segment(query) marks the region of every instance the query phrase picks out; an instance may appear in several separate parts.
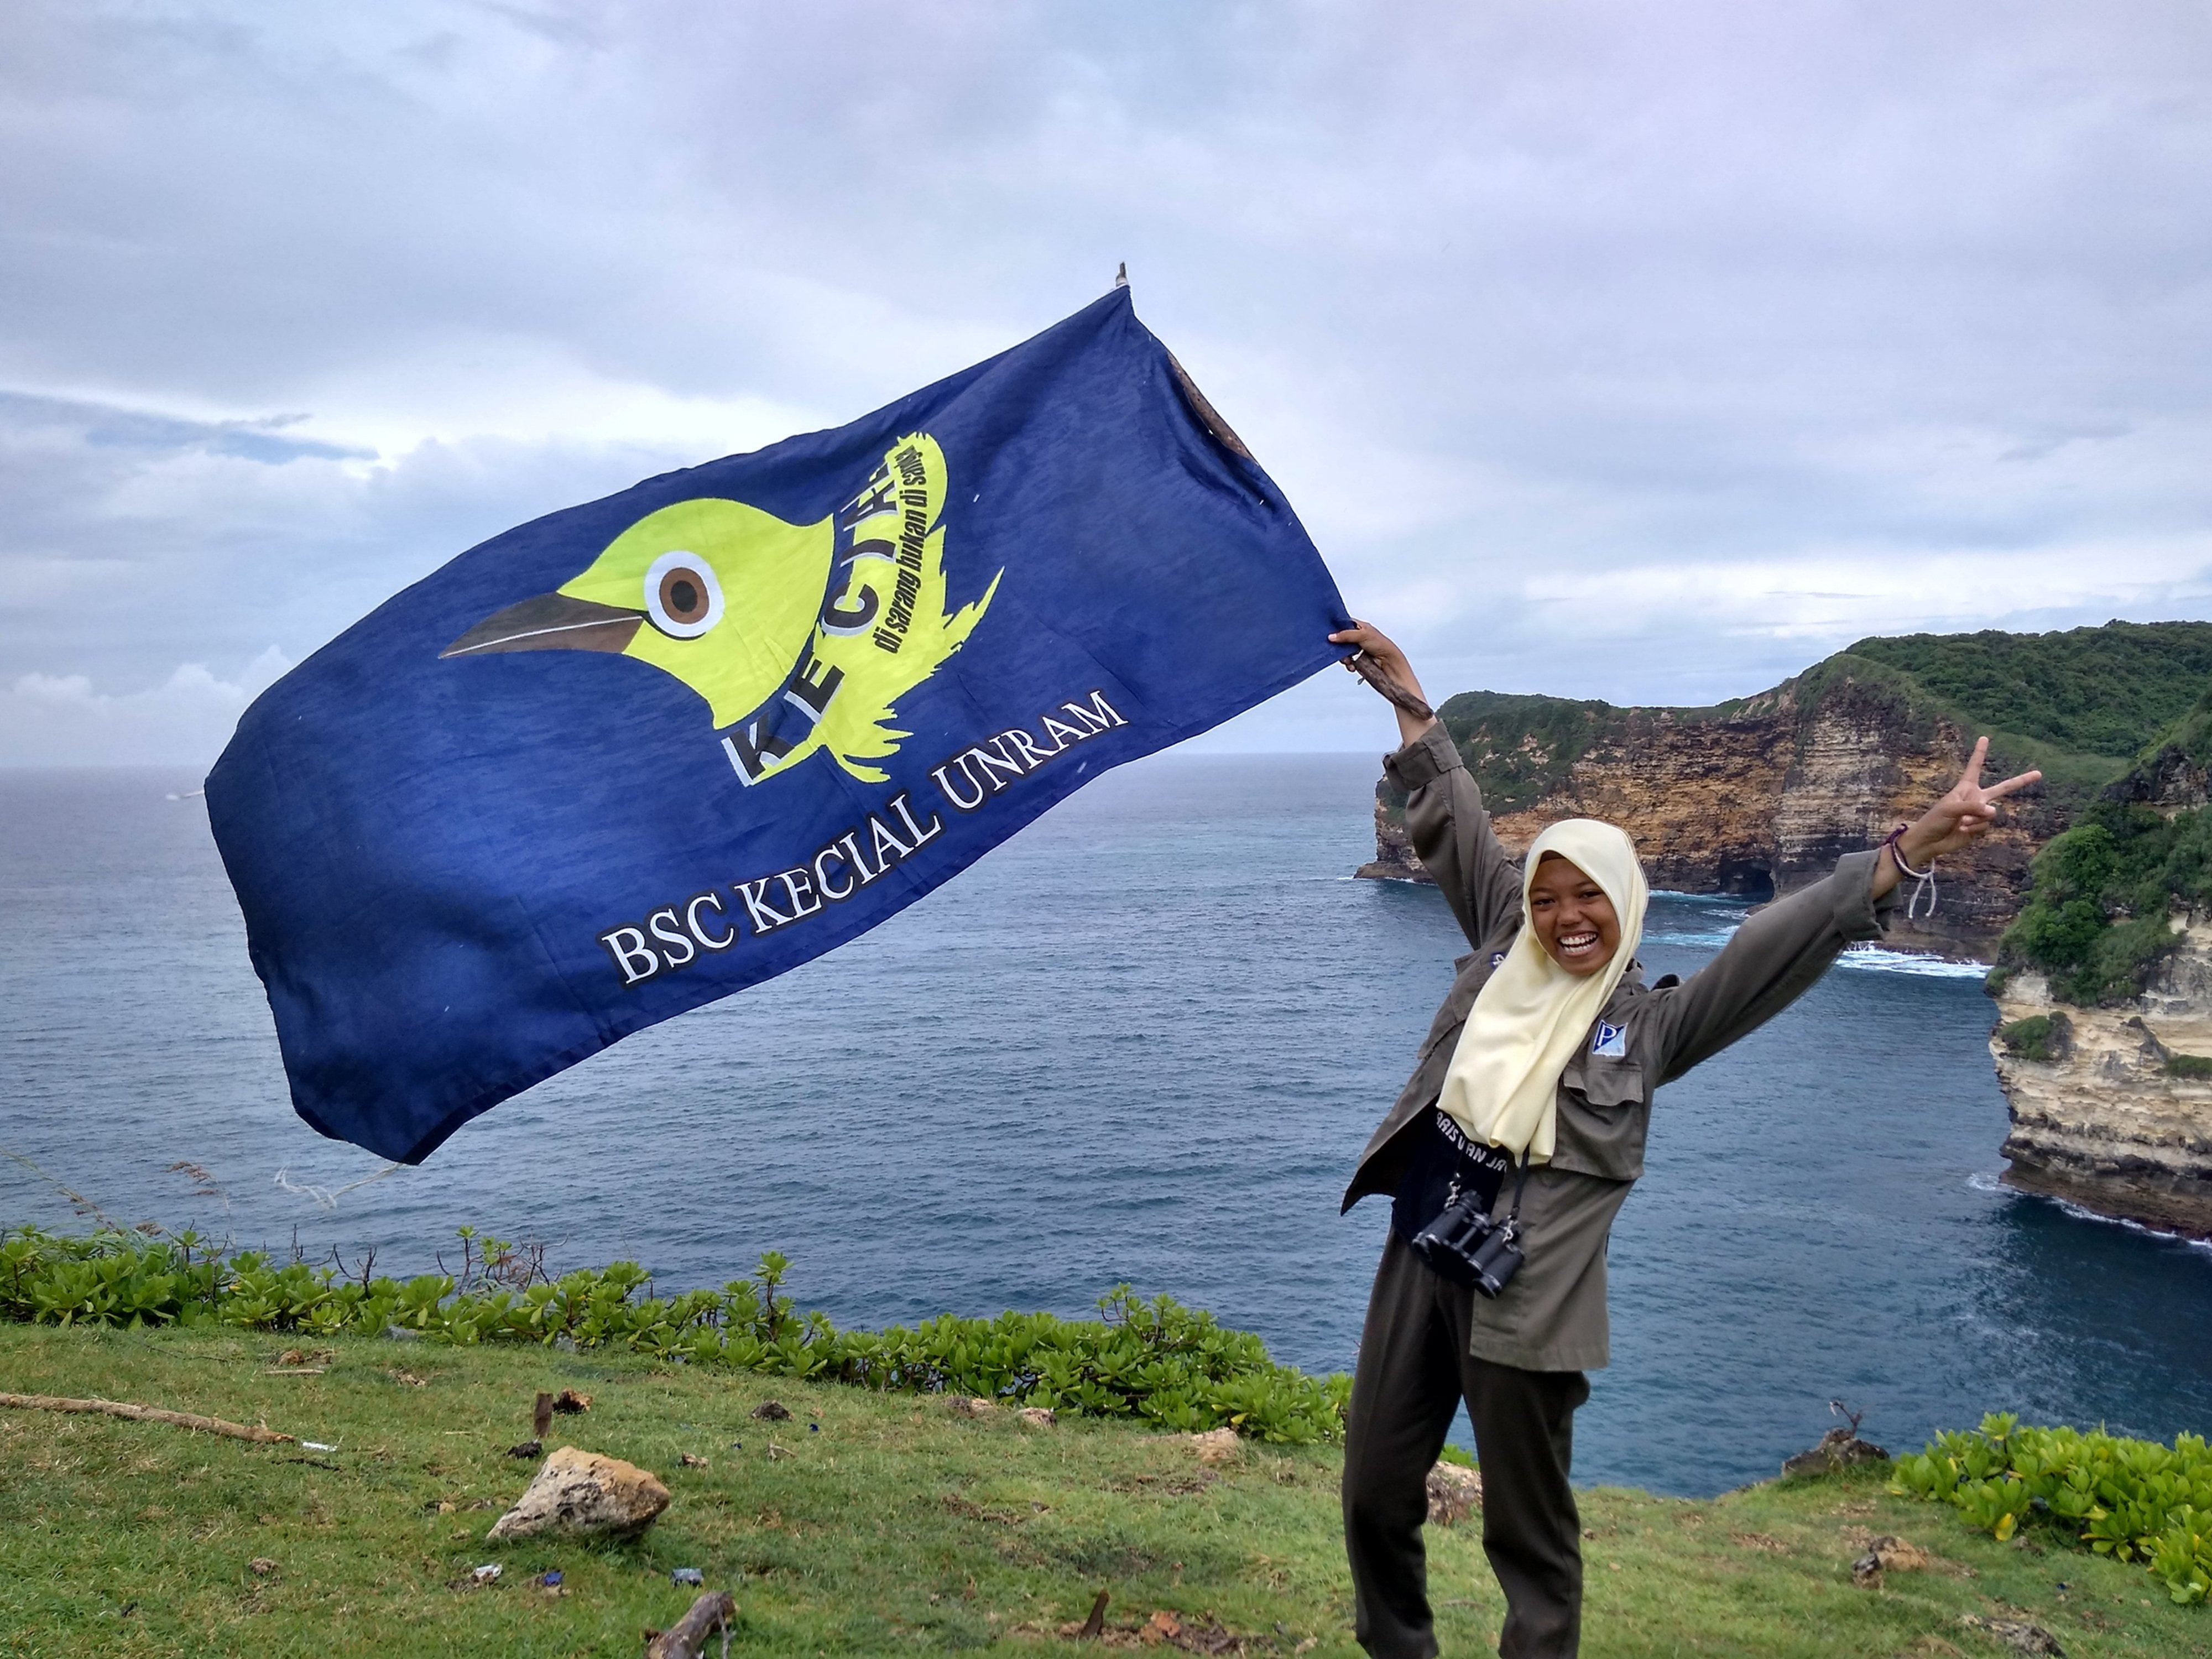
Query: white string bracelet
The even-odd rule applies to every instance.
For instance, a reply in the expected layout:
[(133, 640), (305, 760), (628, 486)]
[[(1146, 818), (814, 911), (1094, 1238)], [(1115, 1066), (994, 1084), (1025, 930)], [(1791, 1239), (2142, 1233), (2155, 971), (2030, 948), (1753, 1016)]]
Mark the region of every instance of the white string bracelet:
[(1933, 862), (1925, 869), (1915, 869), (1905, 860), (1901, 851), (1901, 840), (1909, 826), (1900, 823), (1891, 833), (1883, 844), (1902, 874), (1917, 883), (1909, 898), (1907, 914), (1908, 923), (1919, 918), (1918, 904), (1924, 893), (1928, 902), (1927, 915), (1931, 920), (1936, 909), (1937, 893)]

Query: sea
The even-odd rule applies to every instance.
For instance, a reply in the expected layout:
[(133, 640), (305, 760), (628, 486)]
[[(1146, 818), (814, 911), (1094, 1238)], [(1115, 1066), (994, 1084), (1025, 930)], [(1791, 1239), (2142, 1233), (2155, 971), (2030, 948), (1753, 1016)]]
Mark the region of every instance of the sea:
[[(1262, 1334), (1277, 1359), (1318, 1373), (1352, 1367), (1388, 1203), (1339, 1210), (1356, 1155), (1401, 1085), (1463, 941), (1436, 890), (1351, 877), (1372, 851), (1373, 757), (1166, 754), (1106, 775), (925, 901), (808, 967), (634, 1036), (476, 1120), (418, 1168), (399, 1169), (309, 1130), (291, 1111), (270, 1019), (191, 773), (146, 770), (0, 774), (0, 1224), (82, 1229), (98, 1213), (321, 1260), (403, 1274), (458, 1263), (458, 1227), (542, 1245), (554, 1270), (635, 1259), (663, 1291), (725, 1282), (778, 1249), (799, 1301), (850, 1327), (1030, 1309), (1082, 1316), (1115, 1284), (1175, 1297)], [(2160, 1438), (2212, 1430), (2212, 1251), (2002, 1188), (2006, 1112), (1986, 1048), (1993, 1016), (1976, 967), (1861, 947), (1771, 1024), (1658, 1094), (1646, 1176), (1624, 1209), (1610, 1249), (1613, 1356), (1576, 1424), (1577, 1481), (1700, 1496), (1765, 1477), (1852, 1411), (1867, 1437), (1899, 1451), (1994, 1411)], [(1747, 908), (1720, 897), (1656, 896), (1642, 953), (1650, 974), (1692, 974), (1724, 944)]]

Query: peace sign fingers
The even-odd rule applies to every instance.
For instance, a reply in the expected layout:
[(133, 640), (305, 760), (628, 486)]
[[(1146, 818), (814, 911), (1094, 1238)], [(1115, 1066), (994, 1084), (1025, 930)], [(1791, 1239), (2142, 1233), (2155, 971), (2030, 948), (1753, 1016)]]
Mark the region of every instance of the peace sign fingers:
[(1938, 801), (1907, 836), (1913, 851), (1923, 855), (1936, 855), (1959, 849), (1985, 833), (1995, 823), (1998, 800), (2041, 779), (2040, 770), (2030, 770), (1984, 787), (1979, 781), (1987, 763), (1988, 738), (1978, 738), (1959, 781), (1947, 795)]
[(1879, 861), (1872, 880), (1871, 892), (1878, 897), (1892, 890), (1903, 871), (1917, 873), (1932, 859), (1970, 846), (1995, 825), (2001, 800), (2041, 780), (2040, 770), (2031, 769), (1985, 787), (1980, 781), (1988, 762), (1989, 738), (1978, 738), (1960, 775), (1949, 791), (1889, 844), (1894, 857)]
[(2042, 775), (2039, 769), (2032, 769), (1983, 789), (1981, 793), (1985, 801), (1994, 801), (2017, 790), (2040, 781)]

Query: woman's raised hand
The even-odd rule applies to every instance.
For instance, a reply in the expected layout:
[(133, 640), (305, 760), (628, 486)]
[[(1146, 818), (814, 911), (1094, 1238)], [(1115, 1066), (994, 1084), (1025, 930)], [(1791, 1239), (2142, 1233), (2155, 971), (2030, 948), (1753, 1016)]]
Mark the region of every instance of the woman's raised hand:
[[(1966, 848), (1987, 832), (1996, 821), (1998, 802), (2006, 796), (2041, 779), (2040, 770), (2031, 770), (1985, 787), (1979, 781), (1986, 763), (1988, 738), (1978, 738), (1962, 775), (1952, 788), (1915, 822), (1900, 839), (1898, 852), (1908, 862), (1918, 868), (1936, 858)], [(1896, 884), (1899, 873), (1893, 861), (1885, 858), (1877, 865), (1873, 888), (1877, 897)]]
[(1402, 739), (1409, 744), (1422, 734), (1435, 719), (1410, 663), (1401, 648), (1370, 624), (1356, 619), (1352, 627), (1328, 635), (1332, 643), (1353, 647), (1358, 655), (1346, 660), (1347, 669), (1357, 673), (1394, 704)]

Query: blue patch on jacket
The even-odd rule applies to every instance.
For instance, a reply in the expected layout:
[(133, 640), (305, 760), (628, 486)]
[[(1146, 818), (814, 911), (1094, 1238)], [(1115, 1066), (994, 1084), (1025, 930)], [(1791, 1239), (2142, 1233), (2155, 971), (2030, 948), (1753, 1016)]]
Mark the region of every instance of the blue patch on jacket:
[(1619, 1059), (1626, 1057), (1626, 1031), (1625, 1026), (1617, 1026), (1601, 1021), (1597, 1026), (1592, 1053), (1598, 1057)]

